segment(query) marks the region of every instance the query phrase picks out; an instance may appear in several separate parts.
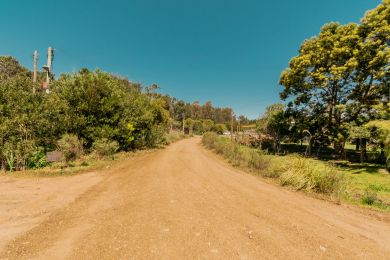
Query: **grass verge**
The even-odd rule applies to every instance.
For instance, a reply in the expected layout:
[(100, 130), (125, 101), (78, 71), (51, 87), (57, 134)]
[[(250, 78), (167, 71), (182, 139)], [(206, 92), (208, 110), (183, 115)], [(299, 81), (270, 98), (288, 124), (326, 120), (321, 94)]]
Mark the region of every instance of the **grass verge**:
[(212, 133), (208, 133), (203, 136), (202, 141), (205, 146), (226, 158), (232, 165), (247, 169), (256, 174), (266, 178), (272, 179), (281, 186), (287, 186), (297, 190), (319, 195), (323, 198), (330, 199), (334, 201), (341, 201), (366, 207), (383, 210), (390, 210), (390, 175), (379, 167), (370, 165), (369, 166), (355, 165), (340, 166), (337, 164), (307, 158), (297, 155), (277, 156), (265, 154), (257, 149), (247, 147), (231, 142), (228, 138), (222, 137)]
[(120, 152), (113, 156), (101, 158), (93, 154), (86, 155), (75, 161), (68, 163), (61, 162), (53, 163), (46, 167), (38, 169), (25, 170), (21, 171), (7, 172), (0, 172), (0, 176), (9, 176), (19, 178), (42, 177), (49, 177), (70, 176), (86, 172), (89, 172), (101, 169), (110, 165), (118, 161), (128, 158), (134, 154), (133, 152)]

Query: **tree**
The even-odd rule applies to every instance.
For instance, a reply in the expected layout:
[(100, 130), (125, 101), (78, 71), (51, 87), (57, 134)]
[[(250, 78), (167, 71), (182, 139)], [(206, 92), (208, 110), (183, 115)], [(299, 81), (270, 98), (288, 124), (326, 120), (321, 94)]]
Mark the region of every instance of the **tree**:
[(18, 61), (14, 58), (9, 56), (0, 56), (0, 80), (5, 80), (17, 76), (25, 78), (30, 78), (32, 77), (32, 73), (26, 68), (20, 65)]
[(184, 120), (184, 127), (187, 128), (190, 135), (193, 134), (194, 124), (195, 126), (196, 121), (191, 118), (188, 118)]
[(211, 131), (214, 126), (214, 122), (212, 120), (208, 119), (203, 119), (205, 120), (201, 120), (202, 124), (202, 133), (208, 132)]
[(374, 133), (375, 141), (378, 143), (381, 150), (381, 156), (380, 154), (379, 160), (383, 158), (386, 164), (386, 166), (389, 172), (390, 172), (390, 120), (375, 120), (377, 121), (372, 121), (365, 125), (365, 127), (371, 130), (371, 133)]
[(202, 119), (207, 119), (211, 120), (214, 119), (214, 115), (213, 111), (214, 109), (212, 105), (211, 101), (207, 101), (202, 107)]
[(357, 32), (359, 25), (355, 24), (341, 25), (337, 23), (331, 23), (324, 26), (319, 35), (310, 39), (305, 41), (300, 48), (299, 55), (295, 57), (290, 61), (289, 68), (282, 73), (279, 83), (285, 87), (280, 97), (284, 100), (289, 98), (293, 98), (290, 108), (300, 111), (300, 114), (306, 114), (313, 119), (319, 121), (315, 123), (319, 126), (315, 131), (326, 132), (331, 142), (335, 141), (340, 132), (339, 126), (344, 122), (342, 106), (346, 104), (348, 100), (348, 96), (352, 91), (350, 83), (357, 63), (355, 46), (359, 44), (360, 38)]
[(351, 120), (360, 125), (368, 121), (377, 114), (376, 105), (389, 106), (390, 92), (389, 78), (390, 72), (389, 66), (390, 60), (390, 0), (385, 0), (376, 9), (367, 12), (360, 25), (357, 32), (360, 38), (355, 50), (356, 64), (352, 80), (353, 90), (351, 94), (348, 98), (351, 102), (348, 103), (348, 113)]
[(273, 140), (275, 154), (280, 152), (280, 144), (282, 137), (288, 133), (288, 121), (285, 114), (285, 106), (282, 104), (274, 104), (267, 107), (265, 112), (263, 116), (258, 120), (257, 125), (257, 131), (264, 134), (271, 136)]
[(222, 134), (227, 131), (227, 127), (223, 124), (216, 124), (212, 127), (211, 131), (212, 129), (212, 132), (214, 132), (218, 134)]

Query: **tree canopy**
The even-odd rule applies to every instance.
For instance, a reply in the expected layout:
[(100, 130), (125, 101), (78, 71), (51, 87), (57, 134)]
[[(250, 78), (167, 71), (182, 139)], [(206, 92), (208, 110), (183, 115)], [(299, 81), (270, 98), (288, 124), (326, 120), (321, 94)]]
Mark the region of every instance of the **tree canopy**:
[(390, 0), (383, 0), (381, 4), (373, 10), (367, 12), (359, 24), (353, 23), (344, 25), (332, 22), (323, 26), (319, 34), (303, 42), (296, 57), (292, 58), (287, 69), (281, 73), (280, 83), (284, 88), (280, 95), (282, 100), (287, 101), (286, 113), (294, 119), (295, 125), (289, 135), (290, 137), (297, 136), (304, 137), (304, 131), (310, 132), (317, 142), (324, 144), (334, 144), (341, 154), (346, 140), (356, 137), (356, 133), (366, 132), (360, 127), (372, 120), (384, 120), (390, 118), (390, 85), (389, 81), (390, 69)]

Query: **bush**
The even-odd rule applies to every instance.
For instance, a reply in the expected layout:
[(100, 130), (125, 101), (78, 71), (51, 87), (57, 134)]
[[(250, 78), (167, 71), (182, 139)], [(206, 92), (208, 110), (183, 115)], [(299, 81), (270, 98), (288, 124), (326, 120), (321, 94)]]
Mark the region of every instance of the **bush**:
[(57, 143), (58, 150), (63, 153), (63, 155), (65, 162), (75, 161), (77, 159), (82, 155), (83, 149), (82, 143), (76, 135), (68, 134), (66, 134), (62, 136), (62, 137)]
[(117, 141), (112, 141), (106, 138), (103, 138), (98, 140), (93, 143), (93, 149), (99, 156), (104, 157), (109, 156), (113, 156), (119, 149), (119, 145)]
[(28, 158), (32, 156), (36, 149), (33, 141), (29, 140), (18, 140), (13, 138), (10, 140), (6, 141), (1, 150), (1, 154), (5, 159), (8, 170), (11, 172), (14, 170), (24, 170), (28, 164)]
[(212, 128), (211, 130), (216, 133), (219, 134), (223, 134), (226, 130), (227, 132), (227, 127), (223, 124), (215, 124)]
[(45, 152), (42, 148), (38, 148), (27, 160), (27, 164), (28, 168), (33, 169), (37, 169), (45, 167), (49, 164), (46, 160), (46, 156)]

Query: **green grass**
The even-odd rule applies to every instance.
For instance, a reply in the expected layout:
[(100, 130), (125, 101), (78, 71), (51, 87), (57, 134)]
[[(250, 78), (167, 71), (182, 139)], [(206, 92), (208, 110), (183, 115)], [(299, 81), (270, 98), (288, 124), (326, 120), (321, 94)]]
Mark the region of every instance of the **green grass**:
[[(382, 167), (374, 165), (367, 165), (349, 164), (346, 166), (338, 167), (341, 173), (345, 174), (348, 178), (348, 181), (344, 196), (344, 199), (355, 204), (367, 205), (373, 207), (390, 210), (390, 174)], [(370, 199), (375, 198), (374, 202), (370, 204)]]
[[(312, 147), (312, 156), (322, 160), (334, 160), (342, 157), (337, 153), (334, 148), (330, 146), (325, 147)], [(299, 154), (304, 155), (306, 150), (308, 146), (308, 143), (303, 143), (302, 145), (294, 143), (281, 143), (281, 154), (295, 154), (295, 153)], [(356, 149), (356, 145), (350, 143), (346, 143), (344, 149), (345, 147), (346, 158), (348, 161), (355, 162), (360, 162), (360, 153)], [(372, 148), (374, 147), (367, 146), (367, 153), (368, 161), (376, 161), (381, 151)], [(269, 150), (272, 151), (272, 147), (268, 147)]]

